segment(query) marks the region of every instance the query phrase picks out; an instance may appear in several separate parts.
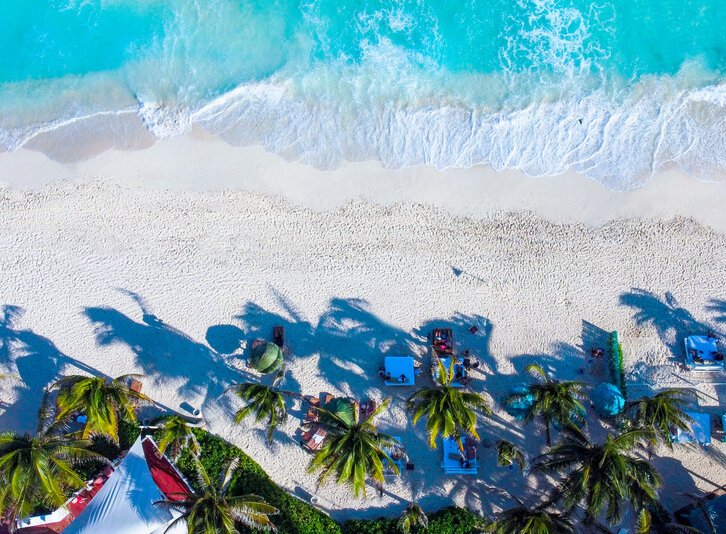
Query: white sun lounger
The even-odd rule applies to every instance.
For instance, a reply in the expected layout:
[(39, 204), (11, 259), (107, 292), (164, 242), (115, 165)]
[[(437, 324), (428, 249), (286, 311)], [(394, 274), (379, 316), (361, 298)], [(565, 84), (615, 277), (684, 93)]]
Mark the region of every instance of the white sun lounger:
[(694, 371), (718, 371), (724, 369), (724, 359), (717, 360), (718, 348), (718, 339), (706, 336), (687, 336), (684, 342), (685, 348), (685, 360), (687, 365)]

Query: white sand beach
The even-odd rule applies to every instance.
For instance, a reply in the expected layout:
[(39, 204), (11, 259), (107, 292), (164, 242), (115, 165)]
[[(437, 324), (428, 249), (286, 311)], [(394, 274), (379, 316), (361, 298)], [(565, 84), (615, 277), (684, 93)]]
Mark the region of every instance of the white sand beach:
[[(182, 403), (201, 408), (210, 430), (238, 444), (280, 484), (300, 496), (319, 495), (319, 505), (337, 519), (396, 514), (413, 498), (430, 510), (453, 503), (490, 513), (510, 504), (496, 490), (503, 487), (532, 502), (544, 481), (496, 466), (494, 448), (483, 448), (479, 477), (446, 477), (440, 468), (441, 451), (426, 448), (423, 424), (414, 427), (403, 405), (409, 389), (384, 387), (376, 374), (385, 354), (412, 354), (428, 366), (426, 333), (434, 326), (453, 326), (460, 349), (468, 349), (484, 363), (471, 386), (490, 397), (496, 414), (479, 422), (484, 441), (506, 438), (536, 454), (544, 448), (543, 431), (535, 425), (524, 427), (503, 412), (497, 401), (526, 378), (521, 371), (527, 363), (540, 362), (560, 378), (577, 378), (595, 384), (607, 379), (603, 362), (589, 362), (589, 348), (602, 343), (603, 332), (620, 332), (632, 397), (654, 387), (698, 385), (706, 411), (716, 412), (726, 404), (725, 377), (687, 373), (676, 366), (683, 336), (692, 331), (726, 330), (726, 183), (701, 183), (674, 170), (655, 176), (644, 189), (619, 194), (577, 175), (538, 179), (480, 168), (439, 172), (428, 168), (382, 169), (375, 163), (349, 164), (328, 173), (285, 161), (258, 148), (233, 148), (198, 133), (141, 150), (106, 152), (64, 163), (27, 148), (0, 157), (0, 274), (0, 366), (18, 378), (1, 382), (0, 428), (32, 429), (43, 387), (64, 373), (145, 374), (144, 391), (162, 404), (179, 411)], [(233, 424), (233, 413), (241, 405), (224, 389), (251, 376), (244, 364), (245, 346), (256, 337), (269, 338), (276, 324), (285, 325), (289, 347), (286, 389), (313, 395), (323, 392), (359, 398), (392, 399), (391, 409), (380, 418), (381, 430), (401, 437), (415, 469), (365, 500), (353, 499), (347, 489), (330, 485), (315, 490), (315, 476), (305, 473), (309, 455), (298, 445), (299, 403), (293, 403), (292, 416), (269, 447), (261, 427)], [(715, 443), (708, 449), (682, 449), (653, 460), (664, 479), (663, 502), (674, 509), (687, 503), (682, 493), (711, 490), (725, 482), (726, 444)], [(604, 433), (593, 415), (589, 428), (596, 439)]]

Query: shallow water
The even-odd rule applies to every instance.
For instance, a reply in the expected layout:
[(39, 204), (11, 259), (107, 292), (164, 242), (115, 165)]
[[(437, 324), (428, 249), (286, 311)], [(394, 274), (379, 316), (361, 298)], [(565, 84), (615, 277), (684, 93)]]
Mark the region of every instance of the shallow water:
[(179, 135), (196, 123), (236, 145), (259, 144), (286, 157), (328, 169), (346, 160), (379, 160), (391, 167), (426, 163), (440, 168), (488, 163), (497, 168), (519, 168), (530, 174), (555, 174), (571, 168), (617, 190), (639, 186), (655, 171), (672, 161), (700, 179), (721, 177), (726, 161), (726, 11), (721, 0), (619, 0), (597, 3), (580, 0), (377, 0), (193, 0), (8, 0), (0, 23), (0, 108), (0, 146), (12, 151), (42, 133), (69, 137), (78, 138), (78, 128), (104, 128), (123, 141), (129, 118), (141, 121), (157, 138)]

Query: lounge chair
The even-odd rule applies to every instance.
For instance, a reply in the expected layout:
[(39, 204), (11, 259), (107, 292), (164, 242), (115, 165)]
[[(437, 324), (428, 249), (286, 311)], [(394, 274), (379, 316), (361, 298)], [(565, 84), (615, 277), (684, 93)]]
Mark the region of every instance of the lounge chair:
[(452, 475), (456, 474), (465, 475), (476, 475), (479, 464), (476, 452), (477, 441), (467, 437), (463, 438), (464, 451), (460, 450), (458, 438), (448, 437), (443, 439), (443, 460), (441, 465), (445, 473)]
[(390, 477), (393, 476), (400, 477), (401, 473), (406, 469), (408, 462), (408, 457), (404, 449), (401, 438), (398, 436), (390, 436), (396, 444), (389, 447), (384, 447), (384, 452), (389, 455), (389, 456), (395, 465), (398, 472), (392, 468), (387, 461), (384, 465), (384, 476)]
[(724, 369), (724, 357), (719, 348), (719, 340), (711, 335), (704, 336), (692, 335), (685, 338), (684, 342), (685, 356), (685, 363), (691, 370), (700, 371), (718, 371)]
[(310, 405), (307, 410), (304, 420), (306, 423), (315, 422), (319, 420), (319, 412), (318, 408), (320, 404), (319, 398), (305, 396)]
[(321, 448), (327, 435), (327, 431), (320, 426), (316, 426), (308, 431), (303, 433), (301, 440), (301, 444), (307, 451), (313, 452)]
[(334, 399), (334, 395), (327, 394), (321, 394), (320, 398), (308, 396), (305, 397), (310, 405), (308, 408), (304, 421), (308, 423), (318, 421), (320, 417), (320, 412), (319, 408), (328, 404)]
[(411, 386), (415, 385), (416, 367), (415, 369), (416, 362), (413, 357), (407, 356), (386, 356), (384, 360), (383, 372), (382, 376), (387, 386)]
[(432, 348), (436, 354), (454, 354), (454, 340), (452, 328), (437, 328), (432, 331), (431, 336)]

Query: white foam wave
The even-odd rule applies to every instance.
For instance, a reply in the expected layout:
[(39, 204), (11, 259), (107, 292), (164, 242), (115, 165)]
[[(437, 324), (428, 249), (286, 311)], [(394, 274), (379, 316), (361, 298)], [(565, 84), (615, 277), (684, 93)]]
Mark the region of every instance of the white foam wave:
[[(652, 174), (669, 163), (676, 163), (696, 177), (710, 180), (722, 176), (726, 157), (726, 84), (715, 83), (694, 89), (693, 67), (674, 77), (647, 77), (633, 85), (560, 95), (556, 99), (533, 100), (519, 106), (473, 103), (463, 98), (442, 98), (439, 81), (430, 84), (438, 93), (429, 89), (392, 96), (392, 87), (381, 96), (372, 81), (347, 80), (333, 89), (318, 77), (307, 85), (287, 79), (243, 85), (194, 112), (191, 119), (235, 145), (261, 144), (285, 157), (323, 168), (335, 167), (343, 161), (379, 160), (391, 168), (427, 163), (440, 169), (490, 163), (495, 169), (518, 168), (531, 175), (555, 175), (571, 169), (595, 179), (612, 189), (630, 189), (642, 185)], [(308, 91), (326, 86), (327, 98), (312, 98)], [(467, 80), (479, 86), (492, 82), (481, 78)]]
[(157, 102), (142, 102), (138, 111), (140, 117), (154, 136), (160, 139), (167, 139), (181, 135), (190, 131), (191, 127), (190, 113), (188, 108), (179, 106), (169, 107)]

